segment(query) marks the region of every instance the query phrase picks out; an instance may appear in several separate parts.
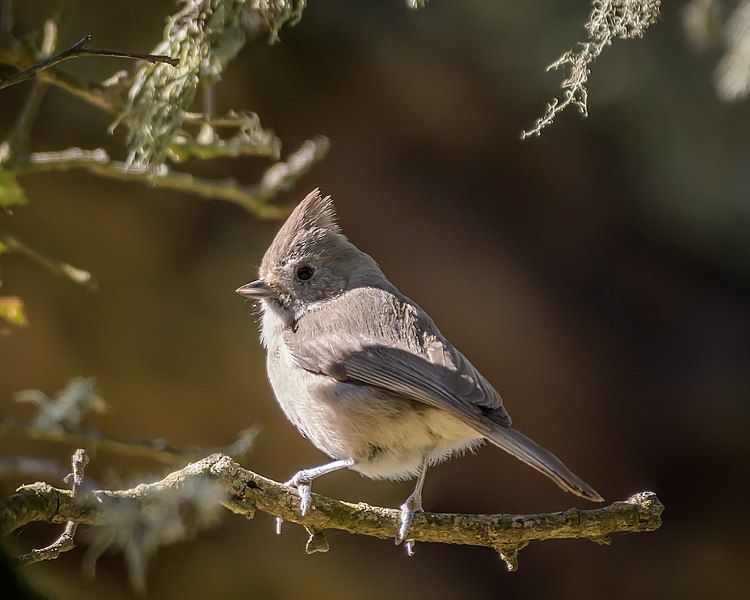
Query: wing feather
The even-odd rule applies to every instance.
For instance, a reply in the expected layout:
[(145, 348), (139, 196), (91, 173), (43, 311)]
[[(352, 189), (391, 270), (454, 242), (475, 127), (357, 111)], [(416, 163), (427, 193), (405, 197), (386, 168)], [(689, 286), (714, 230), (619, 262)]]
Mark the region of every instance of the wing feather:
[(452, 412), (481, 431), (488, 427), (487, 420), (500, 425), (510, 425), (510, 418), (504, 408), (499, 394), (478, 372), (469, 361), (444, 338), (426, 313), (407, 298), (388, 291), (372, 288), (358, 288), (322, 305), (299, 319), (295, 328), (285, 334), (285, 341), (298, 365), (312, 372), (323, 374), (338, 380), (356, 382), (379, 387), (410, 399)]
[(304, 369), (336, 379), (378, 387), (412, 400), (450, 412), (490, 440), (494, 444), (550, 478), (562, 488), (587, 499), (601, 501), (599, 494), (568, 468), (553, 454), (511, 427), (509, 417), (503, 406), (501, 397), (464, 356), (446, 341), (423, 310), (397, 292), (371, 288), (359, 288), (327, 302), (299, 319), (295, 328), (283, 335), (295, 362)]

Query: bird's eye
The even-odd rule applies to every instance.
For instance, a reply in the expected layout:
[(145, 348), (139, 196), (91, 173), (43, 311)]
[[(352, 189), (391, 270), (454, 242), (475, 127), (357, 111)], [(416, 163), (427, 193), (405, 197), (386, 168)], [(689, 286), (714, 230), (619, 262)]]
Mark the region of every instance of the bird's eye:
[(307, 266), (301, 266), (296, 270), (296, 275), (298, 279), (304, 281), (308, 280), (312, 278), (315, 272), (314, 268)]

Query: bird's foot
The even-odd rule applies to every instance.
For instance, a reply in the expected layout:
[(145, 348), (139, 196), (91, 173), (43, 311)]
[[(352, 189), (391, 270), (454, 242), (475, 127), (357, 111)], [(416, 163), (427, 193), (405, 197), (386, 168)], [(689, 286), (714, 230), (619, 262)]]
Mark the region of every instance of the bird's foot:
[[(306, 516), (312, 501), (311, 490), (311, 479), (306, 471), (300, 471), (283, 485), (296, 489), (300, 497), (300, 512), (302, 517)], [(283, 520), (281, 517), (276, 517), (275, 524), (275, 531), (277, 535), (281, 535)]]
[[(284, 485), (295, 489), (300, 497), (300, 512), (302, 517), (305, 517), (312, 504), (311, 482), (316, 478), (344, 468), (349, 468), (357, 463), (352, 459), (342, 459), (323, 465), (309, 469), (302, 470), (297, 473), (288, 481)], [(279, 517), (276, 520), (276, 528), (277, 534), (281, 532), (281, 525), (284, 520)]]
[(399, 529), (395, 538), (395, 542), (397, 545), (405, 541), (405, 547), (408, 555), (413, 557), (415, 540), (410, 539), (406, 539), (410, 526), (415, 514), (423, 511), (422, 506), (421, 497), (410, 496), (401, 507), (400, 524)]
[(300, 496), (300, 511), (302, 517), (306, 516), (312, 502), (311, 483), (312, 479), (308, 475), (307, 471), (300, 471), (284, 484), (287, 486), (295, 488)]

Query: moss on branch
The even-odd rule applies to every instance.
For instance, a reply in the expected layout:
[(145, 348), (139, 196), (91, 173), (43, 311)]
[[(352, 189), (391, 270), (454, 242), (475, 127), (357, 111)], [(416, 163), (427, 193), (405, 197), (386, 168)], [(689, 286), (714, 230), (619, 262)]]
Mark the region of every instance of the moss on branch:
[[(0, 508), (0, 533), (4, 536), (33, 521), (60, 523), (69, 521), (97, 525), (110, 504), (120, 501), (133, 501), (143, 505), (158, 501), (159, 494), (166, 490), (175, 490), (198, 481), (210, 481), (218, 484), (225, 493), (221, 503), (232, 512), (249, 517), (257, 510), (282, 519), (301, 524), (318, 536), (326, 530), (338, 530), (382, 539), (393, 538), (398, 527), (400, 511), (358, 503), (349, 503), (314, 494), (311, 510), (302, 518), (299, 509), (299, 497), (295, 490), (244, 468), (226, 455), (214, 454), (174, 472), (157, 482), (117, 491), (96, 491), (84, 496), (74, 496), (70, 491), (53, 487), (45, 483), (37, 483), (20, 487)], [(560, 512), (526, 515), (496, 514), (478, 515), (439, 513), (420, 513), (415, 516), (409, 535), (416, 541), (471, 545), (491, 548), (499, 552), (511, 569), (515, 568), (517, 551), (532, 541), (581, 538), (605, 544), (611, 534), (654, 531), (660, 527), (663, 506), (653, 492), (643, 492), (623, 501), (592, 510), (571, 509)]]

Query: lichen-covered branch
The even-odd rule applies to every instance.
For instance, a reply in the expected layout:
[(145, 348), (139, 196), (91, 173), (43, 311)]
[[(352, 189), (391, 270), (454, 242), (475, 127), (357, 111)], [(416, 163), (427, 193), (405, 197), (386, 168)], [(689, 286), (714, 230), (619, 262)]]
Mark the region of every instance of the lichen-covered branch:
[[(223, 118), (208, 117), (208, 121), (203, 122), (200, 133), (196, 137), (183, 133), (177, 133), (166, 151), (171, 161), (178, 163), (190, 158), (209, 159), (222, 157), (261, 156), (279, 160), (281, 150), (281, 142), (273, 132), (262, 128), (258, 114), (247, 111), (233, 112)], [(237, 132), (230, 139), (223, 139), (216, 134), (215, 126), (229, 126), (237, 128)]]
[(164, 33), (164, 38), (154, 51), (180, 57), (177, 69), (168, 69), (161, 65), (144, 65), (135, 74), (122, 115), (128, 128), (129, 162), (153, 170), (165, 162), (170, 147), (181, 129), (185, 112), (190, 108), (201, 83), (204, 90), (204, 113), (208, 119), (213, 117), (214, 107), (213, 89), (225, 69), (249, 40), (266, 27), (271, 31), (272, 39), (276, 38), (279, 28), (286, 22), (296, 22), (306, 2), (291, 0), (258, 0), (252, 3), (241, 0), (183, 0), (178, 11), (168, 18)]
[[(18, 562), (22, 566), (45, 560), (53, 560), (59, 557), (61, 553), (69, 551), (75, 547), (74, 537), (79, 523), (73, 520), (68, 520), (62, 534), (53, 543), (46, 547), (39, 549), (34, 549), (18, 558)], [(89, 461), (89, 457), (84, 449), (77, 449), (73, 455), (72, 460), (72, 471), (66, 479), (71, 481), (71, 496), (75, 499), (83, 483), (84, 470)]]
[[(302, 0), (182, 0), (180, 10), (169, 18), (164, 39), (153, 54), (124, 53), (89, 49), (89, 36), (54, 56), (43, 56), (28, 39), (20, 40), (13, 37), (11, 29), (12, 19), (6, 17), (3, 22), (4, 31), (0, 38), (0, 62), (16, 68), (19, 72), (0, 83), (0, 88), (34, 77), (61, 88), (112, 115), (128, 126), (130, 153), (128, 162), (155, 170), (168, 156), (179, 161), (187, 157), (206, 158), (247, 155), (279, 158), (280, 142), (272, 133), (257, 128), (257, 115), (247, 112), (230, 112), (227, 118), (214, 118), (213, 103), (201, 113), (187, 112), (199, 83), (203, 83), (213, 96), (213, 88), (227, 65), (249, 40), (264, 29), (270, 30), (272, 39), (276, 39), (281, 25), (298, 21), (305, 4)], [(102, 83), (82, 80), (59, 70), (56, 65), (65, 60), (84, 55), (113, 56), (141, 59), (147, 62), (133, 75), (120, 71)], [(237, 127), (239, 132), (227, 141), (204, 129), (197, 140), (180, 128), (184, 123), (213, 127), (217, 125)]]
[[(50, 442), (58, 442), (88, 447), (127, 457), (151, 459), (172, 466), (181, 465), (212, 452), (221, 452), (237, 458), (247, 452), (253, 444), (260, 430), (258, 426), (251, 427), (240, 432), (237, 439), (229, 445), (220, 448), (192, 447), (177, 447), (161, 439), (152, 440), (128, 438), (109, 435), (93, 429), (76, 428), (70, 429), (42, 427), (19, 421), (7, 417), (0, 420), (0, 433), (13, 433), (32, 440)], [(0, 465), (4, 464), (0, 458)]]
[(588, 37), (587, 42), (580, 42), (547, 67), (547, 71), (562, 69), (564, 73), (564, 78), (560, 86), (563, 93), (561, 99), (555, 97), (548, 103), (544, 114), (536, 120), (533, 126), (521, 134), (522, 139), (533, 135), (539, 136), (542, 130), (553, 122), (557, 115), (571, 105), (576, 107), (583, 116), (588, 115), (588, 94), (587, 85), (591, 65), (615, 39), (630, 39), (642, 37), (647, 29), (657, 21), (660, 13), (661, 0), (593, 0), (591, 13), (585, 26)]
[[(5, 139), (0, 145), (0, 168), (4, 167), (14, 159), (15, 155), (25, 153), (28, 146), (30, 130), (35, 120), (42, 103), (47, 87), (43, 81), (35, 81), (13, 126)], [(48, 58), (54, 50), (57, 42), (58, 27), (55, 19), (48, 19), (43, 26), (44, 33), (41, 45), (41, 55)]]
[[(11, 434), (38, 441), (57, 442), (84, 447), (94, 451), (101, 449), (122, 456), (137, 457), (155, 460), (174, 467), (181, 467), (208, 454), (221, 453), (236, 458), (243, 457), (251, 448), (261, 429), (256, 424), (240, 432), (236, 440), (229, 445), (209, 448), (196, 446), (188, 447), (177, 447), (161, 439), (154, 440), (126, 438), (105, 434), (98, 430), (82, 428), (80, 424), (86, 414), (93, 412), (102, 413), (107, 412), (107, 404), (96, 392), (94, 379), (77, 376), (51, 398), (40, 390), (30, 389), (17, 392), (14, 398), (16, 402), (34, 405), (38, 410), (32, 419), (22, 420), (9, 416), (0, 419), (0, 434)], [(22, 463), (7, 462), (7, 469), (26, 467), (39, 468), (39, 460), (30, 459)], [(0, 457), (0, 474), (4, 460)], [(48, 469), (50, 465), (41, 465)]]
[(329, 140), (322, 135), (302, 143), (300, 148), (286, 159), (269, 167), (258, 183), (249, 185), (242, 184), (233, 179), (213, 180), (203, 179), (184, 172), (176, 171), (163, 165), (152, 172), (146, 167), (112, 160), (103, 149), (87, 150), (72, 148), (56, 152), (38, 152), (19, 159), (15, 170), (19, 175), (42, 172), (63, 171), (80, 169), (107, 178), (130, 182), (141, 182), (152, 188), (183, 192), (207, 199), (220, 200), (238, 204), (259, 217), (273, 219), (285, 216), (288, 212), (286, 207), (272, 205), (267, 202), (280, 192), (290, 188), (294, 182), (325, 156), (329, 148)]
[[(66, 466), (62, 462), (52, 459), (41, 458), (32, 456), (0, 456), (0, 477), (5, 478), (10, 477), (22, 478), (27, 479), (31, 476), (43, 478), (47, 480), (58, 480), (63, 481), (66, 476), (70, 473), (70, 466)], [(102, 487), (100, 483), (87, 478), (82, 483), (82, 488), (89, 492)]]
[[(53, 66), (37, 73), (38, 80), (55, 86), (109, 114), (118, 114), (124, 106), (124, 97), (127, 87), (114, 81), (102, 83), (85, 80), (61, 70)], [(0, 63), (8, 65), (20, 70), (28, 69), (34, 65), (36, 61), (35, 52), (26, 41), (10, 40), (0, 40)]]
[[(399, 510), (339, 501), (313, 493), (312, 507), (304, 518), (300, 515), (298, 494), (295, 490), (244, 468), (227, 456), (215, 454), (172, 473), (159, 481), (126, 490), (111, 491), (101, 490), (82, 497), (44, 483), (22, 486), (0, 506), (0, 535), (6, 536), (34, 520), (55, 523), (69, 521), (97, 525), (102, 523), (108, 508), (123, 502), (133, 502), (144, 508), (158, 501), (164, 490), (176, 490), (202, 481), (218, 485), (224, 493), (220, 503), (236, 514), (252, 517), (257, 510), (282, 519), (302, 524), (319, 538), (325, 530), (337, 530), (384, 539), (393, 538), (399, 523)], [(622, 502), (616, 502), (606, 507), (589, 510), (571, 509), (567, 511), (532, 515), (515, 515), (505, 514), (483, 515), (423, 513), (415, 515), (409, 534), (416, 541), (471, 545), (492, 548), (502, 555), (511, 569), (516, 568), (515, 557), (518, 549), (535, 540), (584, 538), (604, 544), (613, 533), (654, 531), (660, 527), (663, 507), (653, 492), (642, 492)]]

